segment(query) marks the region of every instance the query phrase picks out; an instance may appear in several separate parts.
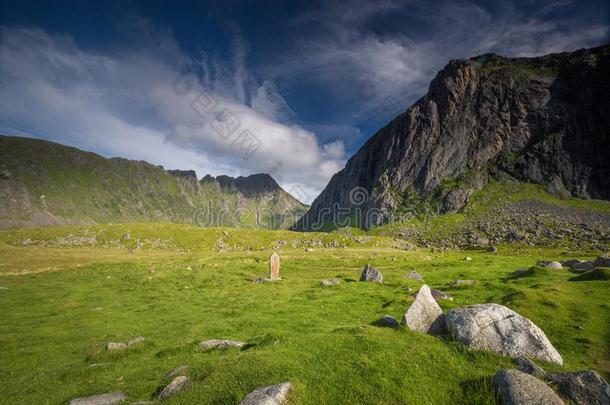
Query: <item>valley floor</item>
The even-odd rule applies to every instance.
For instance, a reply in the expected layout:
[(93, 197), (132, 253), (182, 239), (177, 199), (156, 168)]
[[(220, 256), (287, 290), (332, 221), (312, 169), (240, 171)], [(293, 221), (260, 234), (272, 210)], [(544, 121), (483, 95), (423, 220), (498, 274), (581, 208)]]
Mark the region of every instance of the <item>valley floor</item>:
[[(422, 282), (403, 277), (415, 269), (430, 287), (447, 292), (455, 299), (438, 301), (443, 309), (493, 301), (507, 306), (536, 323), (563, 356), (564, 366), (541, 364), (547, 370), (595, 369), (607, 378), (610, 371), (610, 281), (574, 281), (570, 270), (551, 270), (517, 278), (508, 277), (517, 269), (532, 267), (538, 260), (591, 259), (595, 252), (498, 246), (498, 252), (418, 249), (406, 250), (392, 239), (378, 236), (322, 234), (187, 227), (183, 225), (136, 224), (88, 227), (8, 231), (0, 233), (0, 402), (15, 404), (62, 404), (73, 398), (115, 391), (126, 391), (130, 401), (152, 400), (168, 382), (163, 376), (167, 371), (188, 364), (192, 384), (183, 392), (168, 400), (168, 404), (235, 404), (256, 387), (291, 381), (290, 404), (376, 403), (495, 404), (490, 378), (500, 369), (513, 367), (511, 359), (485, 352), (470, 351), (447, 336), (439, 338), (411, 331), (401, 326), (397, 330), (373, 325), (376, 320), (387, 314), (399, 320)], [(242, 349), (196, 351), (197, 342), (214, 339), (237, 339), (249, 343)], [(255, 278), (268, 276), (267, 259), (275, 247), (281, 258), (281, 282), (253, 284)], [(383, 273), (384, 284), (357, 282), (364, 264), (370, 263)], [(146, 342), (114, 354), (105, 350), (106, 341), (124, 341), (143, 335)], [(476, 279), (475, 285), (457, 286), (449, 284), (456, 279)], [(323, 287), (319, 282), (333, 277), (340, 280), (339, 286)]]

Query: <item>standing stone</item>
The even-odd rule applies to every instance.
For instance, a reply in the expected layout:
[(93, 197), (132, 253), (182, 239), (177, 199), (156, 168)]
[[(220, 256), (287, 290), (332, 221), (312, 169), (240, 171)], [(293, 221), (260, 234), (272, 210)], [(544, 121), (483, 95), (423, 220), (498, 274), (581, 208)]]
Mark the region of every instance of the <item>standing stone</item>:
[(114, 392), (110, 393), (92, 396), (84, 398), (79, 398), (73, 399), (69, 401), (68, 405), (112, 405), (117, 404), (126, 400), (128, 396), (123, 392)]
[(185, 376), (176, 376), (172, 381), (172, 382), (165, 387), (163, 389), (159, 395), (159, 399), (163, 400), (169, 398), (174, 395), (186, 388), (190, 382), (189, 378)]
[(383, 281), (383, 277), (381, 273), (379, 271), (369, 264), (366, 264), (361, 274), (360, 281), (371, 281), (380, 283)]
[(280, 258), (278, 254), (274, 252), (270, 257), (269, 260), (269, 279), (271, 280), (275, 280), (279, 279), (280, 263)]
[(541, 329), (528, 319), (506, 307), (498, 304), (489, 303), (451, 309), (445, 316), (446, 327), (457, 340), (473, 349), (486, 350), (513, 357), (520, 357), (535, 358), (563, 365), (563, 359)]
[(257, 388), (246, 396), (240, 403), (239, 405), (282, 405), (288, 400), (288, 393), (292, 386), (290, 382), (282, 383), (266, 387)]
[(500, 370), (493, 378), (492, 383), (495, 390), (498, 394), (500, 404), (505, 405), (528, 405), (532, 404), (549, 405), (563, 405), (564, 403), (558, 395), (549, 387), (545, 383), (530, 375), (517, 370)]
[(582, 370), (584, 371), (548, 374), (548, 380), (558, 385), (557, 387), (562, 395), (577, 405), (606, 405), (610, 404), (610, 386), (597, 372), (590, 370)]
[(444, 321), (442, 311), (432, 296), (430, 289), (427, 285), (423, 285), (418, 292), (415, 300), (411, 305), (403, 316), (401, 323), (409, 327), (411, 330), (428, 333), (435, 335), (440, 334), (444, 331)]

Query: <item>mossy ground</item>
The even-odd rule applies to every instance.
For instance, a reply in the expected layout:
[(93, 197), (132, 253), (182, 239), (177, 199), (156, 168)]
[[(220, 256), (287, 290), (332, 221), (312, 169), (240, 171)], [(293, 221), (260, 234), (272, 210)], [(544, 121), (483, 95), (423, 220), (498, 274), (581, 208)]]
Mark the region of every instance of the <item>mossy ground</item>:
[[(234, 404), (255, 387), (289, 380), (294, 384), (290, 404), (373, 403), (494, 404), (490, 381), (496, 370), (512, 366), (509, 358), (468, 350), (448, 337), (437, 338), (400, 328), (396, 330), (371, 325), (385, 313), (400, 319), (421, 283), (402, 277), (415, 268), (430, 287), (451, 293), (455, 300), (438, 302), (444, 309), (492, 301), (509, 307), (537, 323), (564, 357), (565, 366), (541, 364), (549, 370), (597, 369), (607, 377), (610, 366), (610, 284), (607, 280), (569, 281), (575, 275), (566, 270), (536, 271), (526, 277), (507, 277), (518, 268), (529, 268), (539, 260), (593, 258), (590, 252), (530, 249), (501, 246), (495, 255), (476, 250), (435, 252), (428, 250), (405, 251), (390, 248), (393, 240), (376, 236), (366, 243), (356, 243), (346, 237), (347, 248), (315, 248), (313, 252), (287, 247), (281, 248), (281, 282), (254, 285), (251, 280), (267, 274), (267, 258), (277, 240), (339, 238), (338, 234), (303, 234), (281, 231), (227, 230), (232, 253), (213, 250), (223, 230), (175, 225), (136, 224), (85, 228), (54, 228), (0, 232), (0, 287), (0, 375), (0, 397), (5, 404), (61, 404), (73, 398), (123, 389), (131, 401), (152, 399), (164, 384), (163, 373), (181, 365), (189, 365), (193, 384), (167, 404)], [(50, 241), (62, 235), (88, 233), (99, 235), (95, 246), (61, 247), (15, 245), (21, 238)], [(196, 352), (197, 342), (213, 338), (239, 339), (250, 343), (249, 348)], [(146, 343), (119, 353), (106, 353), (103, 345), (109, 341), (123, 341), (142, 335)], [(383, 273), (384, 284), (356, 282), (365, 263), (371, 263)], [(132, 249), (135, 238), (171, 240), (171, 247)], [(322, 288), (321, 279), (340, 278), (340, 286)], [(454, 279), (476, 279), (473, 286), (450, 286)], [(131, 239), (118, 244), (106, 243), (129, 231)], [(467, 254), (473, 261), (462, 260)]]

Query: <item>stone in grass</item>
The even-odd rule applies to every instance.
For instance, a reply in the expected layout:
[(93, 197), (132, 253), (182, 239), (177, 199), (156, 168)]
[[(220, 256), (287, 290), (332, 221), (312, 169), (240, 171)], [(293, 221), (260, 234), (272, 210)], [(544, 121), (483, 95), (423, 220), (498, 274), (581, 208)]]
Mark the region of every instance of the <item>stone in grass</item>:
[(140, 344), (144, 342), (145, 340), (145, 338), (141, 336), (139, 336), (129, 340), (127, 343), (128, 346), (132, 346)]
[(163, 389), (159, 395), (159, 399), (163, 400), (167, 399), (181, 391), (189, 385), (190, 381), (188, 377), (184, 376), (177, 376), (166, 386)]
[(411, 272), (405, 275), (405, 278), (413, 279), (414, 280), (423, 281), (423, 280), (422, 276), (417, 273), (416, 271), (411, 271)]
[(493, 303), (450, 309), (445, 316), (446, 325), (454, 338), (469, 347), (474, 349), (490, 351), (513, 357), (520, 357), (535, 358), (563, 365), (563, 359), (541, 329), (528, 319), (504, 306)]
[(270, 283), (276, 281), (271, 279), (262, 277), (259, 277), (255, 279), (254, 278), (253, 283)]
[(583, 371), (549, 374), (547, 379), (556, 384), (559, 391), (564, 397), (577, 405), (606, 405), (610, 404), (610, 386), (597, 372), (590, 370), (583, 370)]
[(384, 316), (380, 318), (373, 323), (375, 326), (384, 327), (396, 328), (398, 327), (398, 323), (396, 319), (391, 316), (387, 315), (384, 315)]
[(76, 398), (69, 401), (68, 405), (112, 405), (121, 403), (127, 399), (127, 395), (123, 392), (112, 392), (114, 393), (109, 393), (87, 397), (80, 398)]
[(278, 254), (274, 252), (270, 255), (269, 260), (269, 279), (272, 280), (277, 280), (279, 279), (280, 267), (280, 258)]
[(164, 378), (167, 379), (173, 378), (177, 376), (187, 376), (190, 368), (188, 365), (181, 365), (169, 371), (164, 374)]
[(602, 255), (604, 256), (599, 256), (594, 262), (594, 266), (597, 267), (610, 267), (610, 256), (606, 255)]
[(580, 263), (576, 263), (570, 266), (569, 266), (571, 270), (582, 271), (589, 271), (594, 269), (595, 267), (592, 261), (581, 261)]
[(217, 348), (222, 349), (230, 348), (235, 347), (240, 348), (244, 347), (246, 343), (239, 341), (234, 340), (210, 339), (212, 340), (201, 341), (197, 346), (197, 350), (205, 350)]
[(369, 264), (366, 264), (361, 274), (360, 281), (367, 281), (376, 282), (380, 283), (383, 282), (383, 277), (381, 273), (379, 271)]
[(503, 405), (527, 405), (531, 404), (554, 405), (560, 405), (564, 404), (560, 397), (549, 387), (542, 381), (530, 375), (517, 370), (501, 370), (493, 377), (492, 384), (498, 395), (499, 403)]
[(450, 295), (442, 291), (433, 289), (432, 291), (431, 289), (431, 294), (435, 300), (442, 299), (453, 301), (453, 297)]
[(490, 246), (486, 249), (488, 253), (497, 253), (497, 248), (493, 246)]
[(321, 285), (326, 287), (331, 286), (335, 286), (340, 284), (340, 282), (338, 279), (335, 278), (331, 279), (321, 280)]
[(473, 279), (469, 279), (463, 280), (459, 279), (454, 281), (450, 283), (453, 285), (462, 285), (466, 286), (475, 285), (477, 282), (478, 281)]
[(289, 392), (292, 386), (290, 382), (284, 382), (282, 383), (270, 386), (257, 388), (246, 396), (240, 403), (239, 405), (282, 405), (287, 401)]
[(432, 296), (430, 289), (427, 285), (423, 285), (418, 292), (415, 300), (408, 309), (403, 316), (401, 322), (412, 330), (422, 332), (429, 333), (435, 335), (443, 333), (444, 329), (444, 323), (442, 311)]
[(106, 345), (106, 350), (109, 351), (114, 351), (123, 350), (128, 348), (128, 346), (126, 343), (120, 342), (108, 342)]
[(468, 256), (467, 256), (462, 260), (467, 261), (472, 261), (472, 258)]
[(537, 365), (531, 360), (525, 357), (516, 357), (513, 361), (519, 371), (529, 374), (541, 379), (546, 376), (546, 372), (542, 368)]
[(563, 267), (561, 263), (556, 261), (549, 261), (541, 260), (537, 262), (536, 265), (540, 267), (545, 267), (557, 269), (562, 269)]

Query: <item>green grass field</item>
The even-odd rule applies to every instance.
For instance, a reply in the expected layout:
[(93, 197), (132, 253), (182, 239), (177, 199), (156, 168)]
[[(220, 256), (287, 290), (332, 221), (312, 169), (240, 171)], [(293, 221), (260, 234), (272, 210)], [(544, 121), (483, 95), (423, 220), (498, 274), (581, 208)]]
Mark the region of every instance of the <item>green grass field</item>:
[[(0, 233), (0, 312), (0, 402), (14, 404), (62, 404), (73, 398), (115, 391), (126, 391), (130, 401), (153, 400), (165, 383), (164, 373), (180, 365), (190, 365), (191, 387), (169, 400), (168, 404), (235, 404), (255, 387), (289, 381), (295, 386), (290, 394), (290, 404), (372, 403), (377, 404), (490, 404), (495, 402), (490, 379), (497, 370), (512, 366), (511, 359), (489, 353), (468, 350), (448, 337), (435, 337), (410, 331), (372, 326), (385, 313), (400, 319), (421, 283), (402, 276), (416, 269), (430, 286), (453, 295), (454, 301), (438, 301), (443, 309), (491, 301), (508, 306), (540, 326), (564, 358), (564, 366), (540, 364), (548, 370), (595, 369), (607, 378), (610, 366), (610, 281), (602, 280), (570, 281), (576, 275), (567, 270), (532, 271), (520, 278), (507, 277), (516, 269), (532, 267), (540, 259), (592, 258), (595, 253), (560, 250), (540, 250), (501, 246), (495, 255), (480, 250), (432, 252), (427, 249), (403, 250), (394, 248), (396, 243), (392, 238), (337, 232), (325, 234), (225, 229), (204, 229), (182, 225), (122, 225), (7, 231)], [(267, 259), (275, 246), (281, 257), (281, 282), (254, 285), (253, 278), (267, 276)], [(196, 343), (211, 338), (243, 340), (249, 344), (246, 348), (197, 352)], [(145, 336), (145, 343), (115, 354), (104, 351), (106, 341), (125, 341), (136, 336)], [(357, 282), (362, 268), (368, 262), (383, 272), (384, 284)], [(454, 279), (476, 279), (476, 285), (458, 287), (448, 284)], [(341, 285), (322, 288), (321, 279), (341, 278)], [(322, 247), (333, 242), (340, 247)], [(78, 238), (94, 234), (95, 239)]]

